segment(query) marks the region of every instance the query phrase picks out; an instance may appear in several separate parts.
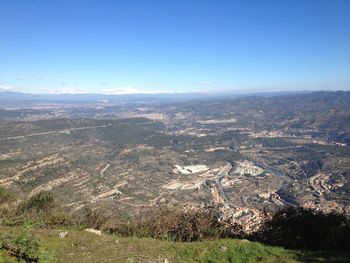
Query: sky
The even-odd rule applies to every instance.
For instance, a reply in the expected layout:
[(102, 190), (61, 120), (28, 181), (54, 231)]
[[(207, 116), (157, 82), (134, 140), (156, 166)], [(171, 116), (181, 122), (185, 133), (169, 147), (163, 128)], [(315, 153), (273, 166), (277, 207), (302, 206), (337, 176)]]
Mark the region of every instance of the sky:
[(277, 0), (273, 1), (231, 0), (123, 0), (80, 0), (49, 0), (0, 0), (0, 90), (40, 93), (104, 93), (108, 94), (181, 92), (233, 92), (301, 90), (350, 90), (350, 0)]

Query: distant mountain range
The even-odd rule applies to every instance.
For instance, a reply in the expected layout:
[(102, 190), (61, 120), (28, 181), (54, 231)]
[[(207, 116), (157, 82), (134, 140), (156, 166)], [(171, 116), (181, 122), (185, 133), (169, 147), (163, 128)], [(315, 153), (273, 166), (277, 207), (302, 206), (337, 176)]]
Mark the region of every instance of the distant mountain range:
[(226, 99), (242, 97), (255, 96), (263, 97), (286, 96), (302, 94), (308, 94), (313, 92), (307, 91), (295, 91), (273, 92), (263, 92), (241, 93), (228, 92), (222, 93), (193, 93), (172, 93), (150, 94), (130, 94), (116, 95), (92, 93), (76, 94), (38, 94), (15, 92), (4, 91), (0, 93), (0, 103), (3, 104), (13, 103), (21, 101), (36, 103), (86, 103), (99, 101), (103, 102), (118, 103), (122, 102), (126, 103), (169, 102), (175, 102), (193, 100), (199, 100), (203, 99), (205, 100), (214, 98), (217, 99)]

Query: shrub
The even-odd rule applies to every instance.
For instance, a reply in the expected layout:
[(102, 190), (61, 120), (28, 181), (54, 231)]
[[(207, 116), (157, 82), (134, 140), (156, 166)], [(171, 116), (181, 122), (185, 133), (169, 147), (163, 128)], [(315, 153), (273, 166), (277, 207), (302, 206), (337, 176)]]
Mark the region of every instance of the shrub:
[(53, 208), (54, 201), (54, 197), (52, 193), (48, 191), (42, 191), (31, 197), (30, 198), (19, 205), (19, 212), (23, 213), (26, 212), (42, 212)]
[(105, 227), (105, 231), (125, 236), (148, 237), (178, 241), (199, 241), (218, 238), (242, 236), (241, 228), (237, 225), (228, 225), (219, 222), (218, 217), (214, 214), (210, 212), (202, 210), (192, 210), (188, 211), (178, 210), (161, 210), (159, 211), (150, 211), (142, 215), (127, 221), (117, 222), (113, 222), (109, 226)]
[(80, 224), (86, 227), (92, 228), (99, 229), (106, 223), (107, 219), (107, 217), (102, 209), (98, 208), (99, 209), (94, 209), (86, 207), (84, 210), (83, 219), (81, 223), (80, 221)]
[(13, 258), (15, 258), (19, 261), (30, 262), (39, 262), (39, 244), (37, 240), (32, 236), (31, 236), (29, 232), (31, 227), (29, 223), (27, 222), (22, 225), (21, 232), (16, 235), (12, 234), (4, 235), (0, 235), (0, 250), (4, 251), (8, 255)]
[(346, 216), (342, 214), (331, 213), (327, 214), (317, 211), (302, 208), (286, 207), (276, 213), (271, 220), (267, 220), (259, 231), (251, 237), (257, 241), (273, 245), (281, 246), (293, 249), (322, 250), (350, 250), (350, 223)]
[(63, 211), (53, 210), (54, 211), (50, 211), (41, 219), (43, 219), (41, 223), (41, 227), (60, 227), (75, 226), (76, 224), (71, 215)]
[(7, 203), (5, 202), (13, 201), (15, 198), (15, 194), (11, 191), (1, 186), (0, 187), (0, 204)]
[(56, 205), (55, 199), (52, 193), (47, 191), (43, 191), (38, 193), (19, 204), (16, 210), (13, 212), (8, 213), (2, 223), (8, 225), (18, 225), (22, 224), (25, 220), (30, 220), (35, 223), (36, 227), (45, 227), (70, 226), (75, 225), (71, 215), (62, 210), (62, 206)]

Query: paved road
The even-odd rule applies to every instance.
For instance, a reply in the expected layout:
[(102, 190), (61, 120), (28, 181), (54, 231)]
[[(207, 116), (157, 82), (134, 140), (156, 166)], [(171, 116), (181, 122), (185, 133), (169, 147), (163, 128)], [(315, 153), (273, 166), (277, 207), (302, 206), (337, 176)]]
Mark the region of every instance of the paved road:
[(215, 180), (216, 186), (220, 195), (225, 201), (225, 202), (231, 206), (235, 206), (227, 196), (223, 189), (221, 182), (221, 181), (223, 177), (224, 176), (228, 175), (229, 172), (232, 168), (232, 164), (228, 162), (227, 162), (226, 166), (221, 169), (217, 174), (215, 177)]
[[(284, 177), (285, 175), (280, 171), (276, 169), (254, 159), (249, 156), (242, 154), (245, 158), (254, 163), (254, 165), (255, 165), (263, 169), (269, 173), (273, 175), (279, 176), (280, 177)], [(291, 203), (284, 199), (280, 196), (282, 202), (286, 204), (291, 206), (295, 206), (295, 204)], [(282, 185), (278, 186), (281, 187)]]

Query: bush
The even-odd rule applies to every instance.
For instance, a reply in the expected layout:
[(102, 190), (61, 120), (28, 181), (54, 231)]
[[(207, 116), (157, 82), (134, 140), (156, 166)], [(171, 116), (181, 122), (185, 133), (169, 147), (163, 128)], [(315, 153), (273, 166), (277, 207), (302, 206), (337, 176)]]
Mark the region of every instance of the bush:
[(39, 262), (39, 243), (34, 237), (29, 234), (30, 228), (30, 224), (27, 222), (22, 225), (21, 232), (16, 235), (12, 234), (4, 235), (0, 235), (0, 250), (4, 251), (9, 257), (16, 258), (16, 260), (22, 262), (22, 261), (27, 262)]
[(99, 229), (106, 223), (107, 219), (107, 217), (102, 209), (94, 209), (86, 207), (84, 210), (83, 219), (83, 220), (79, 223), (85, 227), (97, 229)]
[(63, 211), (53, 210), (54, 211), (50, 211), (43, 216), (42, 219), (41, 224), (37, 226), (43, 227), (50, 228), (56, 227), (59, 227), (76, 226), (76, 222), (73, 219), (71, 215)]
[(15, 199), (15, 194), (11, 191), (1, 186), (0, 187), (0, 204), (3, 204), (7, 202), (12, 201)]
[(177, 241), (187, 241), (189, 242), (228, 237), (235, 237), (243, 235), (241, 229), (238, 225), (227, 225), (223, 223), (219, 223), (218, 217), (213, 213), (201, 210), (193, 210), (189, 211), (177, 210), (162, 210), (160, 211), (150, 211), (127, 222), (118, 222), (105, 227), (105, 231), (123, 236), (149, 237), (161, 239), (165, 239)]
[(33, 196), (19, 205), (19, 211), (20, 213), (29, 212), (42, 212), (53, 208), (54, 201), (54, 197), (52, 193), (47, 191), (42, 191)]
[(19, 233), (15, 234), (14, 233), (2, 235), (0, 233), (0, 262), (26, 262), (31, 263), (40, 262), (44, 263), (47, 262), (56, 262), (52, 254), (48, 251), (39, 245), (39, 240), (31, 234), (32, 225), (30, 221), (24, 221), (21, 226), (21, 229)]
[(346, 216), (342, 214), (331, 213), (327, 214), (317, 211), (302, 208), (286, 207), (275, 214), (271, 220), (267, 220), (263, 226), (258, 232), (253, 234), (251, 238), (257, 241), (272, 245), (282, 246), (286, 248), (296, 249), (319, 250), (339, 250), (350, 251), (350, 223)]
[(44, 228), (52, 227), (67, 226), (71, 226), (76, 225), (70, 214), (66, 213), (60, 205), (56, 205), (54, 197), (51, 192), (43, 191), (45, 192), (40, 192), (24, 201), (19, 204), (16, 208), (5, 210), (0, 211), (0, 224), (11, 226), (16, 225), (20, 225), (27, 220), (30, 220), (35, 223), (36, 227), (46, 227)]

